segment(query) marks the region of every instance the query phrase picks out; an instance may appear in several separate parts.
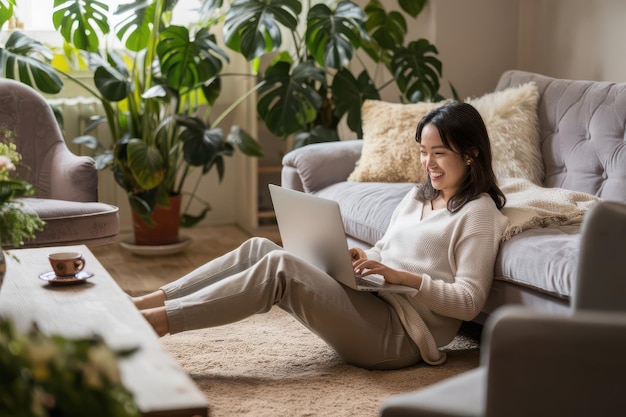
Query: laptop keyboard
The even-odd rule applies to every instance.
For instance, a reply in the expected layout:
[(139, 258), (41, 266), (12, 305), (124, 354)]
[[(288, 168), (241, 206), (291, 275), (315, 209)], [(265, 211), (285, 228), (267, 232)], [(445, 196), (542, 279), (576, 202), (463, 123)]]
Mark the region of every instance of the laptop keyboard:
[(383, 285), (385, 281), (383, 276), (378, 274), (371, 274), (373, 275), (362, 276), (356, 275), (356, 281), (358, 285), (366, 286), (371, 287), (379, 287)]

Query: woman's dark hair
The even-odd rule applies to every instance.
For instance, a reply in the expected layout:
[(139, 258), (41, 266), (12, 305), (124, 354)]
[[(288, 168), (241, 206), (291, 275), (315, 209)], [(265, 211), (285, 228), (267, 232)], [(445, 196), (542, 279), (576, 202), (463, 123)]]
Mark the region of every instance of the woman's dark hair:
[[(487, 129), (479, 112), (470, 104), (459, 102), (452, 102), (432, 110), (422, 118), (417, 127), (416, 134), (416, 141), (421, 144), (423, 128), (428, 124), (433, 125), (437, 130), (445, 147), (459, 154), (465, 159), (471, 159), (468, 174), (463, 180), (458, 191), (447, 203), (447, 207), (450, 212), (454, 212), (460, 209), (468, 202), (476, 198), (482, 193), (489, 193), (499, 210), (506, 204), (506, 198), (497, 185), (497, 180), (493, 171), (491, 148)], [(439, 191), (433, 188), (430, 178), (428, 176), (426, 182), (419, 189), (417, 197), (423, 200), (432, 200), (438, 196)]]

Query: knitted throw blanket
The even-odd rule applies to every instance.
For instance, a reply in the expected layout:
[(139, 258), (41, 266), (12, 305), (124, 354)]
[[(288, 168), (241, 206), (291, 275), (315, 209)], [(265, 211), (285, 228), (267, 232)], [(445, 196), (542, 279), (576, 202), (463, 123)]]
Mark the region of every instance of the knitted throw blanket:
[(530, 228), (580, 224), (585, 213), (592, 205), (602, 200), (600, 198), (586, 193), (557, 188), (546, 188), (538, 186), (527, 180), (518, 178), (506, 178), (500, 182), (500, 187), (508, 200), (502, 212), (509, 220), (509, 225), (503, 234), (502, 241), (508, 240), (516, 234)]

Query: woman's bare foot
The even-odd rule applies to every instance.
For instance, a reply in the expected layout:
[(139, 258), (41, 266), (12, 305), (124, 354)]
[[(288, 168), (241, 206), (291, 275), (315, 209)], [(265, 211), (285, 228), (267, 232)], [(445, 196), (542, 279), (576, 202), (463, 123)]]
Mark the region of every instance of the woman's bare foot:
[(158, 308), (153, 308), (141, 310), (143, 316), (153, 328), (160, 338), (161, 337), (169, 333), (169, 325), (166, 312), (165, 307), (156, 307)]
[(132, 301), (139, 310), (152, 309), (152, 308), (163, 307), (166, 299), (165, 293), (161, 289), (150, 293), (143, 296), (135, 297), (131, 297)]

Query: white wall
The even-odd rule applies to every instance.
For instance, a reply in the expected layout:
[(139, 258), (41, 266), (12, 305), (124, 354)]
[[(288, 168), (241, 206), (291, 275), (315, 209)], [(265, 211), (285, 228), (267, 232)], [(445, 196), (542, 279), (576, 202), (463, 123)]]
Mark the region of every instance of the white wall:
[[(434, 35), (431, 40), (438, 48), (443, 65), (443, 75), (446, 83), (452, 83), (461, 98), (478, 95), (493, 90), (502, 71), (516, 66), (517, 46), (517, 30), (519, 22), (518, 0), (469, 0), (465, 1), (455, 0), (431, 0), (435, 25)], [(442, 88), (443, 96), (451, 97), (450, 90)]]
[(520, 55), (519, 67), (559, 78), (584, 79), (621, 82), (626, 81), (626, 0), (527, 0), (520, 2), (521, 17), (526, 24), (522, 26), (520, 36)]
[(480, 95), (490, 91), (494, 88), (501, 73), (507, 69), (521, 69), (559, 78), (584, 79), (611, 81), (626, 81), (626, 0), (620, 0), (438, 0), (431, 0), (432, 13), (431, 17), (435, 26), (434, 35), (431, 40), (439, 49), (443, 65), (444, 77), (456, 87), (461, 97)]

